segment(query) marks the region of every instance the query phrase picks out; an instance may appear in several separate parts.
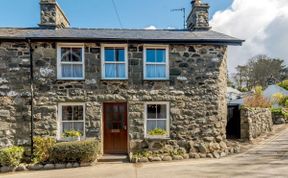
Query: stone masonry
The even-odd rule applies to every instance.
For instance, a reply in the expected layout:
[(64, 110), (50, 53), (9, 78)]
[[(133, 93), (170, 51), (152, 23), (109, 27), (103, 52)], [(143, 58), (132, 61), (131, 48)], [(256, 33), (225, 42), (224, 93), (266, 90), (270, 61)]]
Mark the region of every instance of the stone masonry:
[(272, 131), (273, 122), (272, 121), (272, 117), (270, 109), (266, 108), (242, 108), (241, 111), (240, 115), (241, 119), (241, 139), (245, 139), (252, 140), (256, 138), (262, 134), (267, 133)]
[[(226, 105), (225, 100), (226, 72), (226, 46), (200, 45), (170, 45), (170, 81), (150, 81), (138, 80), (143, 77), (143, 44), (129, 44), (129, 79), (125, 81), (109, 81), (101, 80), (100, 44), (94, 43), (85, 43), (85, 80), (79, 81), (69, 81), (57, 80), (56, 73), (56, 43), (37, 42), (32, 44), (33, 51), (34, 77), (34, 85), (33, 116), (35, 124), (34, 134), (44, 136), (55, 136), (57, 128), (57, 106), (59, 102), (86, 102), (86, 136), (102, 140), (102, 102), (128, 102), (129, 151), (134, 151), (146, 149), (157, 150), (167, 147), (173, 149), (184, 148), (187, 153), (192, 152), (207, 154), (215, 152), (224, 152), (226, 148), (225, 128), (226, 124)], [(1, 146), (8, 146), (14, 144), (29, 144), (30, 118), (29, 112), (31, 91), (29, 85), (30, 79), (29, 66), (29, 52), (27, 43), (8, 43), (1, 43), (0, 51), (1, 67), (1, 104), (6, 107), (1, 107), (0, 117), (4, 119), (0, 127), (4, 137), (1, 141)], [(144, 104), (148, 101), (170, 101), (170, 140), (148, 140), (144, 138)]]
[[(133, 30), (123, 29), (119, 30), (99, 29), (77, 29), (69, 28), (69, 21), (55, 0), (40, 0), (41, 21), (37, 29), (0, 29), (0, 147), (15, 145), (31, 146), (31, 135), (56, 137), (59, 130), (59, 103), (85, 103), (85, 137), (100, 140), (102, 151), (104, 135), (103, 130), (103, 103), (116, 102), (127, 103), (128, 113), (128, 151), (131, 161), (137, 162), (178, 160), (190, 158), (218, 158), (236, 150), (229, 148), (226, 138), (226, 123), (227, 111), (226, 96), (227, 74), (227, 45), (241, 45), (243, 41), (220, 33), (209, 30), (208, 12), (209, 6), (198, 0), (192, 1), (192, 10), (187, 20), (188, 29), (180, 30)], [(69, 80), (57, 79), (57, 45), (66, 43), (68, 45), (84, 45), (84, 62), (85, 74), (84, 79), (76, 80)], [(101, 47), (106, 44), (124, 44), (128, 46), (128, 79), (122, 80), (102, 80)], [(145, 113), (144, 109), (147, 102), (169, 102), (169, 138), (145, 138)], [(168, 49), (169, 79), (159, 80), (144, 80), (144, 48), (147, 44), (160, 45), (167, 45)]]

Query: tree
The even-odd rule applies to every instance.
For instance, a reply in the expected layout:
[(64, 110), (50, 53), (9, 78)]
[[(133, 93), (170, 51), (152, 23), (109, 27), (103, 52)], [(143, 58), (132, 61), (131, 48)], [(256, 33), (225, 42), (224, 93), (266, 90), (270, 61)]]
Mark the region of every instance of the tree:
[(237, 86), (241, 88), (246, 87), (251, 90), (254, 86), (260, 85), (259, 86), (265, 87), (269, 84), (273, 83), (275, 84), (280, 81), (285, 77), (286, 73), (288, 70), (284, 64), (284, 60), (279, 59), (275, 58), (271, 58), (265, 55), (259, 55), (250, 59), (246, 65), (242, 66), (237, 66), (236, 69), (237, 73), (234, 76)]

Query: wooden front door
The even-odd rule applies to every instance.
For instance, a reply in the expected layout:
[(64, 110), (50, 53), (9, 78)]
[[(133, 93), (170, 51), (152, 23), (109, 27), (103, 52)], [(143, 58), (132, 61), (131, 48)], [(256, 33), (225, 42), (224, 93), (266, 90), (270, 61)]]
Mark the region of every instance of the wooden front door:
[(127, 154), (128, 150), (127, 149), (128, 144), (127, 141), (127, 103), (104, 103), (104, 153), (107, 154)]

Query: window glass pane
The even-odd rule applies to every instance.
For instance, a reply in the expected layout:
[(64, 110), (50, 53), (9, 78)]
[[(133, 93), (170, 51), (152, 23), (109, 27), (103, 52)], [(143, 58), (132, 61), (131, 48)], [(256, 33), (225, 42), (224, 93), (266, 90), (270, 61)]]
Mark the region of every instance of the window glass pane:
[(61, 64), (61, 71), (62, 77), (66, 78), (67, 77), (72, 77), (73, 76), (72, 71), (72, 64)]
[(74, 67), (72, 67), (73, 77), (78, 78), (82, 78), (83, 76), (83, 65), (81, 64), (75, 64), (71, 65)]
[(156, 119), (157, 117), (157, 105), (147, 105), (147, 118), (150, 119)]
[(146, 66), (146, 78), (155, 78), (156, 76), (155, 65), (153, 64), (149, 64), (147, 65)]
[(147, 132), (148, 132), (155, 129), (156, 127), (157, 129), (156, 125), (156, 122), (158, 121), (154, 120), (147, 120)]
[(116, 78), (116, 64), (105, 64), (105, 78)]
[(116, 49), (115, 50), (116, 57), (115, 61), (119, 61), (124, 62), (125, 60), (125, 52), (124, 48), (118, 48)]
[(157, 49), (156, 51), (156, 55), (157, 57), (156, 62), (165, 62), (166, 60), (166, 50), (164, 49)]
[(84, 120), (83, 115), (83, 106), (73, 106), (73, 117), (74, 115), (73, 120)]
[(125, 113), (125, 107), (126, 109), (125, 105), (119, 105), (119, 112), (121, 113)]
[(71, 57), (71, 61), (74, 62), (81, 62), (82, 60), (82, 49), (80, 48), (72, 48), (71, 50), (72, 52)]
[(66, 120), (64, 121), (68, 120), (72, 120), (73, 110), (72, 106), (62, 106), (62, 120)]
[(166, 78), (166, 65), (165, 64), (161, 65), (163, 64), (159, 64), (155, 65), (155, 73), (154, 77), (157, 78)]
[(159, 128), (165, 130), (166, 130), (166, 121), (164, 120), (157, 120), (157, 128)]
[(155, 56), (156, 56), (155, 53), (155, 49), (146, 49), (146, 62), (155, 62), (156, 61)]
[(62, 133), (64, 133), (66, 131), (75, 130), (73, 128), (73, 124), (70, 122), (65, 122), (63, 123), (62, 124), (63, 128), (62, 129)]
[(73, 130), (80, 131), (83, 135), (84, 131), (84, 123), (82, 122), (74, 122), (73, 125)]
[(61, 61), (66, 62), (72, 61), (70, 59), (70, 48), (61, 48)]
[(67, 78), (82, 78), (83, 76), (83, 65), (81, 64), (61, 64), (61, 69), (62, 77)]
[(166, 112), (167, 114), (167, 109), (166, 111), (167, 106), (165, 105), (157, 105), (157, 118), (160, 119), (166, 119), (167, 117)]
[(117, 70), (116, 68), (117, 72), (117, 76), (115, 77), (120, 78), (125, 78), (125, 74), (126, 72), (125, 68), (125, 64), (116, 64), (117, 66)]
[(105, 61), (115, 61), (115, 54), (114, 56), (115, 50), (112, 48), (105, 48)]

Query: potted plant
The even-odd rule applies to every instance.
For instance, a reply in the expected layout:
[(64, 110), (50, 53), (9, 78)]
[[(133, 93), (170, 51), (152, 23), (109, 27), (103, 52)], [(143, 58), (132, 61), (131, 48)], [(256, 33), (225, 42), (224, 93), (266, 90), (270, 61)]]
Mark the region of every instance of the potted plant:
[(82, 133), (80, 131), (70, 130), (66, 130), (63, 134), (62, 136), (65, 141), (76, 141), (76, 140), (80, 141), (81, 139)]
[(167, 137), (168, 132), (166, 130), (159, 128), (155, 128), (155, 129), (148, 131), (148, 136), (152, 138), (160, 138)]

